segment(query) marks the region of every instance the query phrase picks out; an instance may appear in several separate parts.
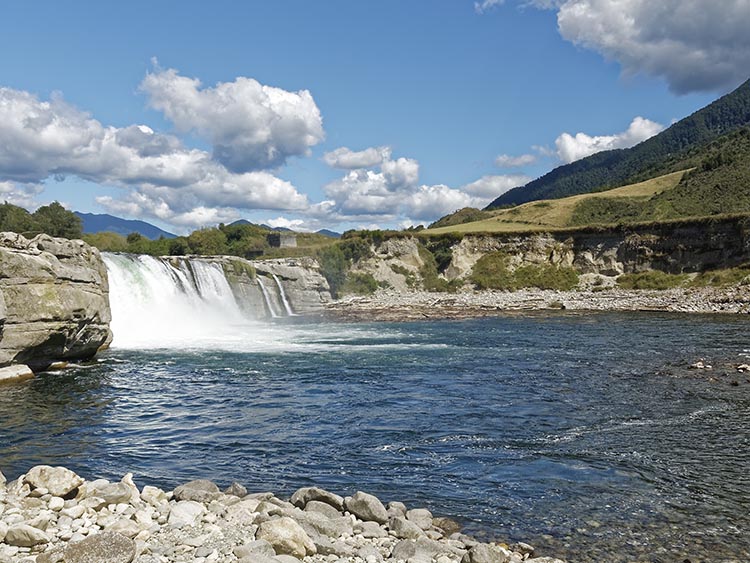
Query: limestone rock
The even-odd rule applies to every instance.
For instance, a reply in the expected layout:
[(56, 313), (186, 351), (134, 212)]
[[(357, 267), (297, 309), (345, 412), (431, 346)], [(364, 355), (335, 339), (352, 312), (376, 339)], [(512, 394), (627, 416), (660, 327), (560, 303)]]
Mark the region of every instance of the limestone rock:
[(391, 556), (392, 559), (400, 559), (406, 561), (412, 558), (426, 560), (430, 560), (440, 553), (452, 553), (456, 554), (456, 550), (452, 549), (448, 546), (422, 536), (415, 540), (406, 539), (401, 541), (394, 546)]
[(480, 543), (471, 548), (464, 556), (462, 559), (462, 563), (506, 563), (510, 560), (511, 552), (501, 547), (493, 545)]
[(177, 487), (174, 491), (174, 497), (178, 500), (188, 500), (205, 503), (215, 500), (223, 496), (218, 486), (210, 480), (198, 479)]
[(72, 471), (63, 467), (53, 467), (45, 465), (40, 465), (32, 468), (24, 477), (24, 482), (35, 488), (41, 488), (46, 489), (49, 494), (60, 497), (64, 497), (76, 489), (83, 484), (84, 480)]
[(313, 555), (317, 552), (314, 544), (308, 535), (300, 525), (292, 519), (288, 517), (282, 517), (280, 518), (266, 521), (261, 524), (256, 534), (257, 539), (267, 540), (272, 546), (277, 554), (282, 554), (291, 555), (300, 559), (308, 555)]
[(23, 381), (34, 377), (34, 373), (27, 365), (21, 364), (16, 364), (4, 367), (0, 367), (0, 384), (5, 383), (13, 383)]
[(22, 547), (30, 547), (41, 544), (47, 543), (50, 541), (48, 536), (41, 530), (25, 524), (17, 524), (8, 527), (4, 540), (8, 545)]
[(8, 526), (4, 521), (0, 520), (0, 543), (2, 543), (8, 531)]
[(451, 519), (443, 517), (438, 517), (433, 519), (432, 525), (443, 531), (446, 536), (450, 536), (452, 534), (460, 532), (462, 528), (461, 524)]
[(57, 361), (69, 359), (87, 359), (93, 356), (101, 346), (107, 344), (111, 339), (107, 272), (98, 250), (79, 240), (56, 239), (47, 235), (40, 235), (30, 240), (14, 233), (0, 233), (0, 323), (3, 327), (0, 337), (0, 367), (15, 363), (27, 364), (32, 370), (41, 370)]
[(198, 520), (206, 511), (204, 505), (194, 501), (184, 500), (178, 502), (171, 506), (168, 518), (169, 525), (175, 528), (181, 528), (187, 526), (194, 526)]
[(526, 560), (526, 563), (565, 563), (565, 561), (552, 557), (548, 557), (540, 557)]
[(347, 510), (358, 518), (365, 521), (374, 521), (384, 525), (388, 519), (388, 513), (380, 500), (375, 496), (359, 491), (351, 497), (347, 498), (345, 505)]
[(259, 555), (271, 558), (275, 556), (275, 552), (273, 546), (268, 541), (262, 540), (255, 540), (239, 546), (235, 547), (233, 551), (234, 555), (239, 559), (240, 559), (254, 555)]
[(402, 517), (393, 517), (389, 519), (388, 524), (389, 529), (400, 539), (415, 539), (424, 535), (424, 531), (415, 523)]
[(6, 482), (7, 482), (6, 478), (2, 472), (1, 470), (0, 472), (0, 488), (5, 488)]
[(415, 524), (422, 530), (428, 530), (432, 527), (433, 523), (432, 513), (426, 509), (413, 509), (406, 512), (406, 519)]
[(330, 519), (338, 518), (342, 516), (341, 512), (329, 504), (327, 503), (315, 500), (311, 500), (306, 503), (304, 507), (305, 512), (312, 512), (320, 514)]
[(64, 552), (64, 563), (131, 563), (136, 555), (136, 542), (118, 533), (105, 531), (88, 537), (78, 542), (69, 543)]
[(323, 489), (316, 487), (305, 487), (296, 491), (291, 497), (290, 502), (294, 505), (300, 508), (305, 508), (306, 504), (311, 501), (318, 501), (328, 504), (340, 512), (344, 509), (344, 499), (340, 496), (329, 492)]
[(235, 496), (240, 498), (245, 497), (248, 493), (246, 488), (239, 483), (233, 481), (230, 486), (224, 490), (224, 494), (229, 495)]

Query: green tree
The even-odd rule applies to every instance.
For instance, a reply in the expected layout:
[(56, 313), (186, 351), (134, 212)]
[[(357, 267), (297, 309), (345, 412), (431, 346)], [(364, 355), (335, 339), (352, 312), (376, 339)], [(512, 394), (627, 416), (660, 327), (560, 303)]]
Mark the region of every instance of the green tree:
[(19, 233), (28, 233), (37, 230), (36, 222), (29, 212), (22, 208), (6, 202), (0, 205), (0, 231), (7, 231)]
[(55, 201), (46, 206), (39, 207), (32, 215), (34, 220), (41, 231), (55, 237), (62, 237), (72, 239), (82, 237), (82, 222), (74, 213), (64, 208), (60, 203)]
[(202, 255), (218, 255), (227, 254), (227, 238), (223, 231), (215, 228), (208, 228), (195, 231), (188, 236), (188, 244), (192, 253)]

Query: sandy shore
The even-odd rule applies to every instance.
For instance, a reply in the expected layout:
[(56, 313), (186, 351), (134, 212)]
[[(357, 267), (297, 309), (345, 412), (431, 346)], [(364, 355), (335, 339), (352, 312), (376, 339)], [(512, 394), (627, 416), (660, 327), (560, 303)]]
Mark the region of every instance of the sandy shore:
[(608, 289), (601, 291), (559, 291), (530, 289), (512, 292), (502, 291), (483, 291), (455, 293), (405, 292), (381, 291), (371, 296), (349, 296), (328, 305), (325, 313), (334, 318), (349, 320), (369, 320), (398, 321), (432, 319), (484, 317), (517, 311), (552, 310), (603, 311), (653, 311), (695, 313), (750, 314), (750, 286), (735, 286), (727, 288), (683, 288), (659, 291), (653, 290), (634, 290)]

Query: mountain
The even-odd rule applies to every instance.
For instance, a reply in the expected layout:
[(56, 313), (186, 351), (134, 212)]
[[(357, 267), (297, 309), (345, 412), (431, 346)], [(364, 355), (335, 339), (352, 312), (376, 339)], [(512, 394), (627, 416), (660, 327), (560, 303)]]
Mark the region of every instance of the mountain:
[(341, 233), (340, 233), (326, 229), (321, 229), (315, 232), (318, 234), (333, 238), (341, 238)]
[(106, 214), (98, 214), (75, 212), (75, 215), (79, 217), (82, 221), (84, 234), (103, 232), (111, 232), (126, 236), (131, 233), (136, 232), (147, 238), (154, 240), (160, 237), (169, 238), (174, 238), (177, 236), (146, 222), (138, 220), (129, 220)]
[(494, 200), (486, 209), (492, 209), (544, 199), (555, 199), (573, 195), (605, 190), (641, 181), (677, 170), (676, 165), (689, 157), (691, 151), (695, 151), (721, 136), (750, 124), (750, 79), (734, 91), (673, 125), (657, 135), (629, 149), (619, 149), (601, 152), (567, 165), (561, 166), (524, 186), (512, 189)]

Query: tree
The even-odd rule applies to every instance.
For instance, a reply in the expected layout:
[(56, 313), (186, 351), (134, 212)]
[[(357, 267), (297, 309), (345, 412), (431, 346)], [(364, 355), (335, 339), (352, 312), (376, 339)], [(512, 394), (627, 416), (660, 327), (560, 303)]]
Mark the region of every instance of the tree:
[(46, 206), (39, 207), (32, 215), (33, 218), (37, 225), (39, 230), (52, 236), (73, 239), (82, 237), (82, 222), (74, 213), (64, 208), (60, 203), (55, 201)]
[(205, 255), (218, 255), (227, 254), (227, 237), (221, 230), (214, 228), (208, 228), (195, 231), (188, 236), (188, 244), (191, 250), (194, 254)]

